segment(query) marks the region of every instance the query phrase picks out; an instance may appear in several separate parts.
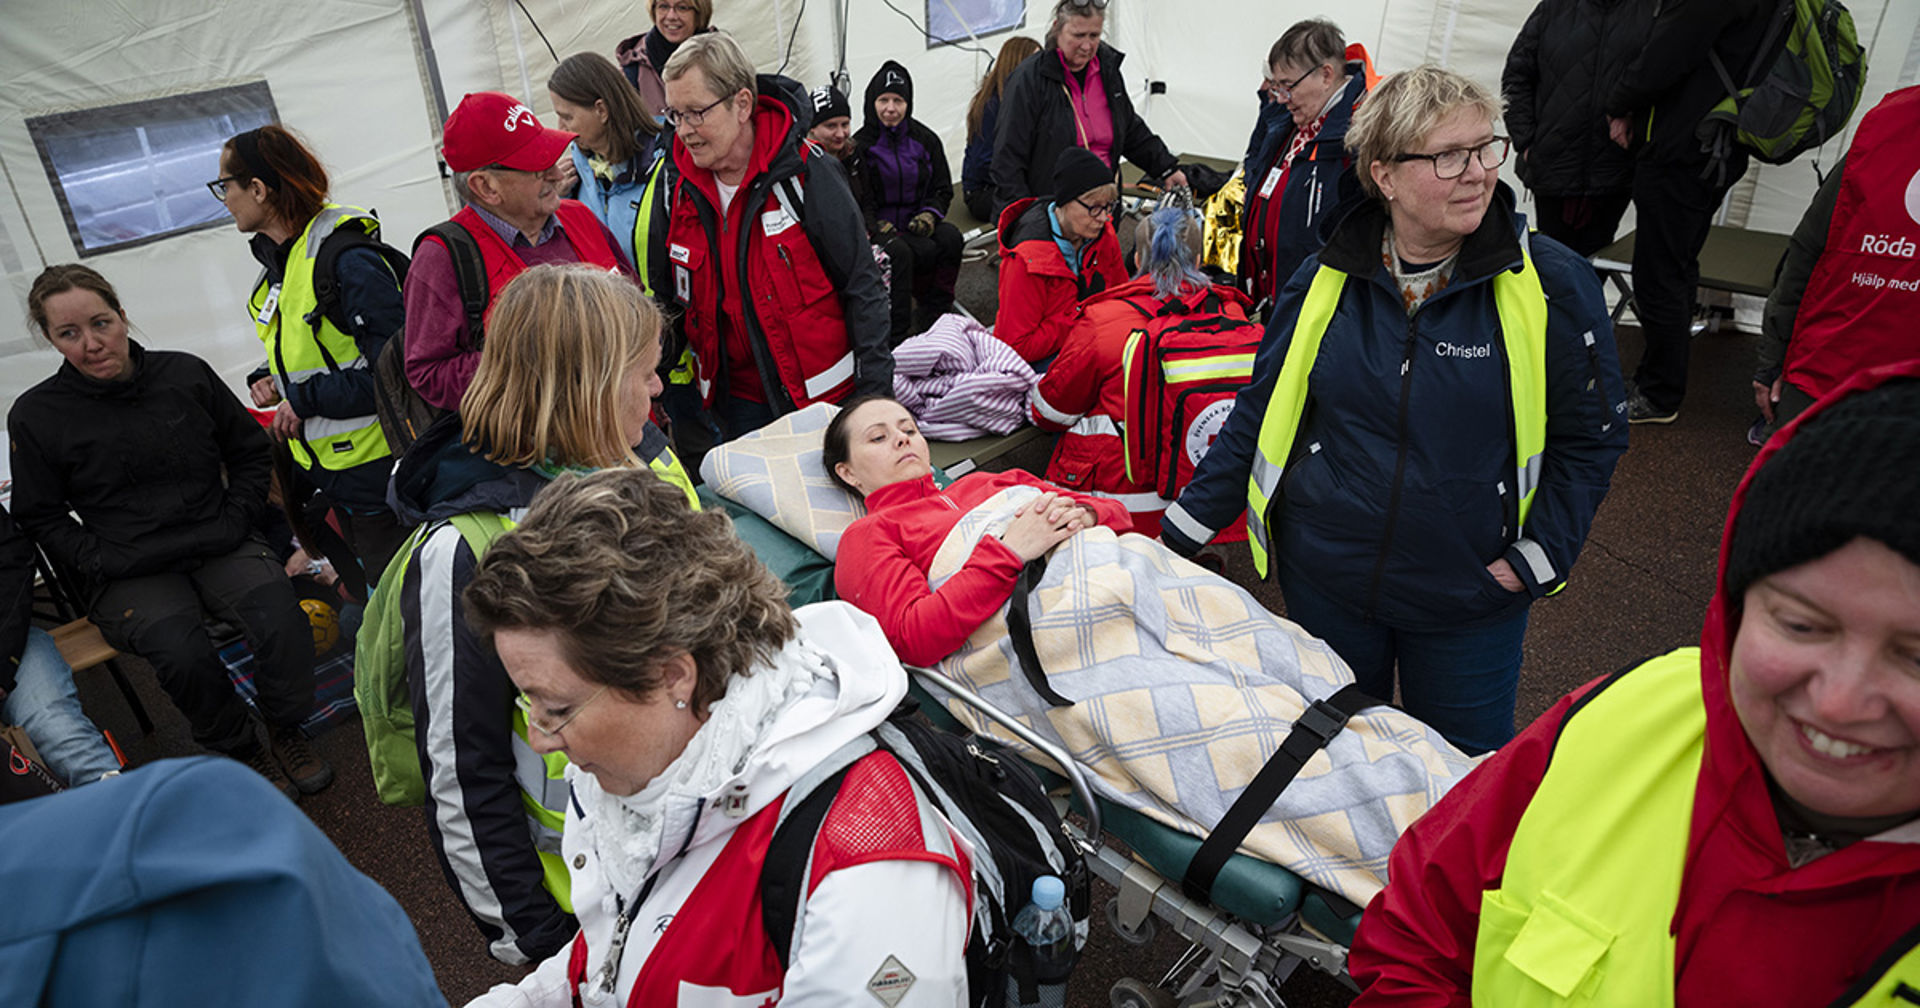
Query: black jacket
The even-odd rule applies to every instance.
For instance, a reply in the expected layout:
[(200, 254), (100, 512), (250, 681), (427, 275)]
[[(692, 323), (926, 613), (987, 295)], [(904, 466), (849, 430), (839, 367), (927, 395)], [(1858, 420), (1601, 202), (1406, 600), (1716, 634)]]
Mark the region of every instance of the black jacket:
[(62, 566), (81, 577), (89, 594), (115, 579), (162, 572), (231, 550), (247, 537), (266, 510), (272, 459), (266, 433), (207, 364), (189, 353), (146, 350), (129, 340), (134, 377), (123, 382), (98, 382), (63, 363), (55, 374), (20, 396), (9, 413), (14, 512), (21, 526)]
[(1633, 173), (1630, 154), (1610, 140), (1604, 103), (1610, 89), (1646, 43), (1652, 20), (1652, 6), (1644, 0), (1540, 0), (1510, 49), (1501, 81), (1506, 125), (1513, 141), (1516, 172), (1532, 191), (1557, 196), (1617, 195), (1630, 192)]
[[(995, 219), (1006, 206), (1026, 196), (1051, 196), (1053, 167), (1061, 151), (1077, 144), (1077, 130), (1066, 87), (1065, 69), (1056, 47), (1049, 47), (1022, 63), (1009, 80), (1003, 93), (991, 165), (996, 204)], [(1177, 168), (1176, 158), (1133, 108), (1121, 71), (1124, 54), (1102, 42), (1097, 53), (1112, 120), (1115, 166), (1120, 155), (1137, 164), (1150, 179), (1167, 175)]]
[(30, 540), (18, 530), (8, 512), (0, 505), (0, 694), (10, 693), (16, 685), (18, 668), (25, 646), (27, 631), (30, 625), (34, 581), (33, 546)]
[(1718, 55), (1737, 82), (1749, 71), (1776, 5), (1770, 0), (1660, 0), (1645, 46), (1613, 85), (1604, 105), (1606, 114), (1633, 118), (1635, 146), (1643, 158), (1671, 164), (1706, 164), (1707, 158), (1697, 131), (1705, 116), (1728, 93), (1708, 58), (1709, 49)]
[[(864, 188), (874, 201), (874, 215), (900, 228), (921, 211), (930, 211), (943, 220), (953, 200), (953, 187), (943, 145), (936, 134), (912, 116), (912, 81), (905, 67), (889, 59), (867, 85), (861, 128), (851, 137), (857, 151), (857, 167), (850, 162), (850, 173), (857, 170), (862, 177), (853, 182), (857, 198)], [(908, 106), (907, 117), (897, 128), (887, 129), (874, 112), (874, 103), (879, 94), (889, 90), (897, 94), (904, 90)], [(894, 87), (884, 86), (889, 74), (894, 75)], [(870, 228), (875, 222), (874, 216), (869, 218)]]

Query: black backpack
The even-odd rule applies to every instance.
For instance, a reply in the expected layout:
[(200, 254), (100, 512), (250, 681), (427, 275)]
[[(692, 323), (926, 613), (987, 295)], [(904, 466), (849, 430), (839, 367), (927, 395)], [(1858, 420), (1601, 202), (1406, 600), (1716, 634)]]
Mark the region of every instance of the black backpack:
[[(404, 328), (389, 339), (374, 365), (377, 392), (376, 403), (379, 420), (392, 453), (398, 458), (438, 418), (450, 412), (425, 401), (408, 380), (405, 371), (406, 345)], [(491, 294), (485, 263), (476, 240), (460, 225), (450, 220), (437, 224), (418, 235), (412, 245), (416, 256), (421, 242), (435, 237), (448, 249), (462, 301), (469, 339), (460, 349), (478, 349), (484, 336), (483, 319)]]
[(1037, 773), (1017, 755), (992, 739), (943, 731), (914, 716), (918, 704), (908, 698), (870, 736), (872, 744), (843, 747), (809, 783), (804, 777), (790, 792), (769, 845), (761, 877), (763, 924), (783, 969), (788, 966), (792, 931), (807, 894), (807, 865), (821, 825), (852, 763), (876, 748), (890, 753), (974, 850), (975, 912), (966, 954), (971, 1004), (977, 1008), (1003, 1005), (1009, 976), (1032, 976), (1026, 945), (1012, 933), (1012, 917), (1027, 903), (1034, 879), (1047, 874), (1064, 880), (1077, 935), (1085, 936), (1090, 902), (1089, 874), (1081, 853), (1069, 837)]

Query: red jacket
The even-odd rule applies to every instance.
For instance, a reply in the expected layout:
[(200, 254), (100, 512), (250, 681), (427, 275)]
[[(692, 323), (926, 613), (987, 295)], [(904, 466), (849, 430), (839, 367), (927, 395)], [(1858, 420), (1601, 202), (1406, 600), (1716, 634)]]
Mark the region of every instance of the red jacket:
[(1915, 163), (1920, 162), (1920, 88), (1908, 88), (1891, 95), (1863, 116), (1848, 152), (1823, 251), (1808, 277), (1783, 362), (1788, 382), (1817, 399), (1861, 369), (1920, 357), (1920, 335), (1913, 322), (1920, 303), (1920, 189), (1913, 185)]
[[(958, 649), (974, 631), (1008, 601), (1024, 562), (997, 537), (982, 537), (963, 568), (935, 591), (929, 586), (928, 569), (946, 536), (968, 510), (1005, 488), (1022, 485), (1058, 489), (1027, 472), (969, 473), (940, 491), (929, 476), (879, 487), (866, 497), (867, 515), (851, 524), (843, 534), (837, 551), (835, 586), (840, 597), (876, 617), (902, 663), (932, 666)], [(1103, 524), (1121, 532), (1130, 531), (1133, 523), (1124, 508), (1112, 500), (1071, 493), (1073, 498), (1093, 508)]]
[[(1734, 525), (1730, 514), (1722, 544), (1721, 590), (1710, 604), (1701, 640), (1706, 736), (1677, 908), (1671, 927), (1675, 938), (1676, 1006), (1752, 1005), (1817, 1006), (1830, 1004), (1888, 948), (1920, 923), (1920, 827), (1913, 823), (1826, 855), (1796, 870), (1789, 867), (1764, 767), (1731, 706), (1727, 665), (1740, 612), (1724, 598), (1725, 550)], [(1366, 989), (1354, 1007), (1468, 1005), (1481, 894), (1499, 883), (1515, 828), (1540, 783), (1562, 722), (1576, 698), (1594, 687), (1591, 683), (1555, 706), (1468, 776), (1410, 828), (1391, 854), (1388, 885), (1367, 908), (1352, 950), (1350, 973)], [(1757, 458), (1746, 481), (1784, 442), (1778, 437)], [(1732, 513), (1737, 515), (1747, 488), (1744, 483), (1733, 499)]]
[(1057, 354), (1075, 318), (1075, 309), (1081, 301), (1127, 281), (1120, 246), (1111, 223), (1082, 253), (1081, 271), (1075, 274), (1053, 238), (1050, 202), (1031, 198), (1015, 201), (1000, 214), (999, 225), (1001, 259), (998, 289), (1000, 303), (993, 334), (1016, 350), (1029, 362), (1040, 362)]
[(698, 360), (698, 376), (710, 404), (720, 377), (729, 396), (774, 405), (776, 414), (821, 401), (841, 401), (854, 391), (891, 392), (891, 368), (885, 307), (871, 250), (860, 228), (850, 190), (832, 158), (814, 158), (796, 131), (793, 113), (779, 98), (762, 93), (753, 117), (754, 148), (746, 175), (723, 217), (715, 175), (697, 165), (677, 139), (672, 150), (676, 175), (670, 200), (665, 249), (676, 300), (684, 309), (684, 333)]
[[(1045, 478), (1066, 488), (1116, 498), (1133, 514), (1133, 531), (1152, 537), (1159, 536), (1161, 515), (1171, 502), (1159, 497), (1150, 474), (1137, 481), (1128, 479), (1122, 431), (1126, 410), (1122, 355), (1129, 336), (1163, 306), (1151, 277), (1141, 277), (1098, 294), (1082, 304), (1057, 356), (1029, 397), (1031, 421), (1046, 430), (1064, 431), (1049, 462)], [(1218, 288), (1233, 306), (1244, 308), (1242, 295), (1230, 288)], [(1206, 294), (1203, 290), (1183, 299), (1195, 306)]]

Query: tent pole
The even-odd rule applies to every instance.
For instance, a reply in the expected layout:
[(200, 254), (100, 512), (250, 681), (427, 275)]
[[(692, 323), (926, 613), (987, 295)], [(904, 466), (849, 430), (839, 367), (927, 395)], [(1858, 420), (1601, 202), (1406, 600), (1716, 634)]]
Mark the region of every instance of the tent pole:
[(512, 34), (516, 58), (523, 84), (520, 98), (522, 102), (532, 103), (534, 93), (526, 59), (521, 30), (513, 11), (510, 7), (506, 12)]
[(434, 124), (436, 129), (447, 120), (450, 112), (427, 22), (422, 0), (409, 0), (409, 7), (420, 43), (421, 54), (425, 68), (436, 118)]

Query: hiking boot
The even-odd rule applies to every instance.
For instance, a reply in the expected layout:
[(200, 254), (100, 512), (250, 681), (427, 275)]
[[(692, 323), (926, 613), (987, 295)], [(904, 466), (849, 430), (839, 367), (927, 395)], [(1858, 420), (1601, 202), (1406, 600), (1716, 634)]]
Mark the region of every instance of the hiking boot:
[(333, 768), (313, 750), (306, 736), (297, 728), (273, 729), (270, 733), (272, 754), (298, 791), (305, 794), (315, 794), (330, 785), (334, 778)]
[(1629, 391), (1627, 402), (1627, 414), (1629, 422), (1633, 424), (1670, 424), (1676, 421), (1678, 416), (1677, 408), (1664, 410), (1655, 406), (1642, 394), (1636, 389)]
[(280, 764), (266, 747), (255, 742), (244, 749), (229, 751), (227, 755), (243, 763), (259, 774), (291, 800), (298, 800), (300, 791), (283, 771)]

